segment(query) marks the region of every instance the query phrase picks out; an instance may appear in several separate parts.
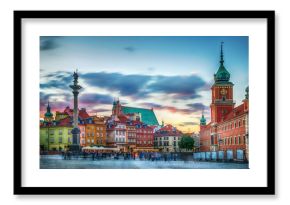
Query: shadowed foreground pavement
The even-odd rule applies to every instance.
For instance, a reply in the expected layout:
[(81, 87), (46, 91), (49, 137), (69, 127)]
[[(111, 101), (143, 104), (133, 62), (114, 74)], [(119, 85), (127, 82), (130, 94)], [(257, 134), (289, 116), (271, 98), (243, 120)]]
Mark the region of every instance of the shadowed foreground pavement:
[(63, 160), (62, 156), (40, 156), (40, 168), (43, 169), (248, 169), (248, 163), (234, 163), (212, 162), (206, 162), (184, 161), (146, 161), (137, 159), (135, 160), (122, 160), (124, 159), (116, 160), (92, 160), (91, 158), (85, 159), (79, 159)]

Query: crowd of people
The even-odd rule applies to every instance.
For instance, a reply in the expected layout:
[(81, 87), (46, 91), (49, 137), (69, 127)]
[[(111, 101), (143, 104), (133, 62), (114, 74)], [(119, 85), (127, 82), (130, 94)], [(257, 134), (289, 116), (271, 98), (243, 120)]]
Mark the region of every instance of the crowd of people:
[(68, 160), (77, 158), (80, 159), (102, 160), (110, 159), (115, 160), (138, 160), (157, 161), (175, 161), (179, 159), (180, 157), (178, 153), (171, 153), (151, 152), (87, 152), (83, 151), (79, 153), (74, 153), (70, 151), (65, 151), (67, 152), (62, 152), (62, 156), (64, 160)]

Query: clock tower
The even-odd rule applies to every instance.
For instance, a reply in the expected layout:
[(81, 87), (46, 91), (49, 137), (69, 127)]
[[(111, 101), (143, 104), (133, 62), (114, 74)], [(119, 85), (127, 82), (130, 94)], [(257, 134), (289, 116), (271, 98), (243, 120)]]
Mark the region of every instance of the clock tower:
[(233, 88), (234, 84), (230, 81), (230, 74), (226, 69), (224, 66), (223, 51), (223, 41), (221, 44), (220, 65), (218, 70), (216, 74), (214, 74), (214, 81), (215, 81), (211, 88), (212, 92), (211, 114), (211, 122), (215, 123), (219, 123), (223, 120), (224, 116), (231, 112), (233, 109), (235, 104), (233, 98)]

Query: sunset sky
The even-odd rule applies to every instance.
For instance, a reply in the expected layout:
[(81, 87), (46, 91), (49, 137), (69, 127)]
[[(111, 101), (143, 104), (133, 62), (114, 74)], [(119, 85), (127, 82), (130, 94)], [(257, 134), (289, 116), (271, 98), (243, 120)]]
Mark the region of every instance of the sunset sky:
[(219, 69), (220, 45), (224, 41), (224, 65), (231, 74), (230, 81), (234, 83), (234, 98), (238, 106), (244, 98), (245, 94), (244, 90), (248, 84), (248, 36), (242, 36), (197, 37), (191, 36), (110, 36), (106, 37), (90, 36), (71, 37), (67, 36), (63, 37), (41, 36), (40, 41), (40, 114), (41, 118), (49, 100), (53, 113), (57, 110), (62, 111), (67, 106), (73, 107), (73, 96), (69, 86), (72, 82), (72, 74), (78, 68), (79, 82), (82, 87), (79, 97), (79, 108), (85, 107), (90, 114), (110, 115), (114, 98), (119, 98), (121, 104), (134, 107), (153, 108), (160, 124), (163, 119), (166, 124), (172, 124), (182, 131), (186, 132), (199, 131), (199, 119), (203, 109), (208, 123), (210, 119), (210, 111), (211, 92), (210, 88), (213, 83), (213, 75)]

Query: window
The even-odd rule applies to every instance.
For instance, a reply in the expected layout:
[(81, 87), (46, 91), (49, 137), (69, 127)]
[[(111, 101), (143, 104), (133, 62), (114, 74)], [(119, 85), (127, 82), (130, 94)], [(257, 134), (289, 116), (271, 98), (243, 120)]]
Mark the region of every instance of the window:
[(54, 143), (54, 137), (50, 137), (50, 143)]
[(49, 132), (50, 135), (54, 135), (54, 129), (50, 129)]
[(90, 143), (90, 139), (87, 139), (87, 142)]
[(70, 136), (68, 139), (69, 144), (70, 143), (72, 143), (72, 138)]
[(62, 143), (62, 137), (59, 137), (59, 143)]
[(213, 145), (214, 145), (214, 137), (215, 136), (211, 135), (211, 139), (210, 144)]
[(241, 138), (242, 137), (238, 136), (238, 144), (241, 144)]
[(68, 135), (71, 135), (71, 131), (73, 130), (69, 129), (68, 130)]
[(234, 141), (233, 143), (234, 145), (238, 142), (236, 142), (236, 137), (234, 137)]
[(85, 135), (86, 134), (82, 133), (82, 137), (85, 137)]
[(94, 139), (92, 139), (91, 142), (94, 143)]
[(61, 134), (63, 133), (61, 129), (59, 131), (59, 135), (63, 135)]
[(241, 121), (238, 122), (239, 127), (241, 127)]

